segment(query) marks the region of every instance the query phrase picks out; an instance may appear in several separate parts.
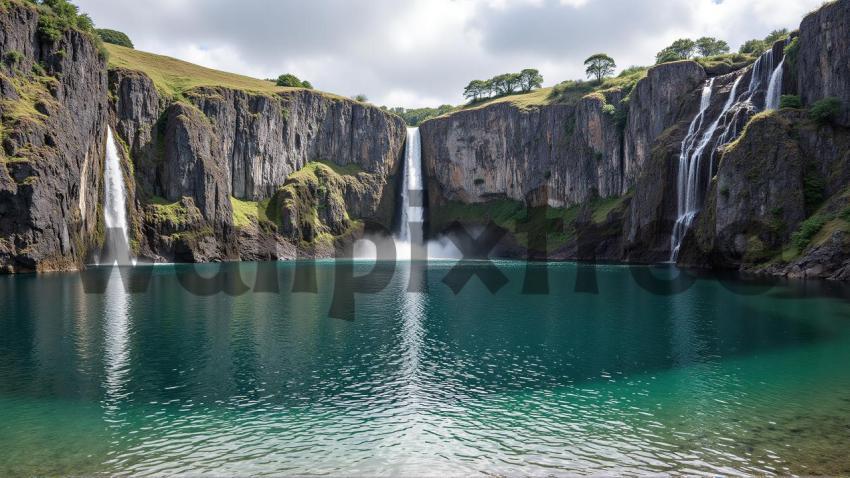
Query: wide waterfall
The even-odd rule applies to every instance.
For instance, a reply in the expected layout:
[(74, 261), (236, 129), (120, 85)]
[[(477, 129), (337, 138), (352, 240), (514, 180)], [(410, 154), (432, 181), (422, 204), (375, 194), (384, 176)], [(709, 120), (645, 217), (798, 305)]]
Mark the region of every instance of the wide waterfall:
[(110, 127), (107, 133), (106, 158), (104, 169), (104, 217), (106, 229), (106, 242), (103, 256), (100, 262), (106, 264), (128, 265), (133, 263), (128, 246), (129, 242), (126, 202), (126, 190), (123, 172), (121, 167), (117, 144)]
[[(705, 118), (712, 103), (715, 79), (709, 80), (703, 89), (700, 110), (692, 121), (687, 135), (681, 145), (677, 183), (677, 219), (671, 234), (671, 247), (670, 262), (676, 262), (684, 238), (702, 207), (703, 200), (714, 176), (716, 153), (724, 146), (735, 140), (740, 133), (743, 125), (757, 112), (778, 107), (781, 95), (784, 58), (775, 69), (774, 54), (772, 49), (763, 54), (751, 68), (742, 70), (738, 75), (722, 108), (714, 121), (706, 125)], [(746, 92), (739, 93), (739, 86), (749, 73), (750, 79)], [(708, 165), (703, 164), (703, 157), (708, 151)]]

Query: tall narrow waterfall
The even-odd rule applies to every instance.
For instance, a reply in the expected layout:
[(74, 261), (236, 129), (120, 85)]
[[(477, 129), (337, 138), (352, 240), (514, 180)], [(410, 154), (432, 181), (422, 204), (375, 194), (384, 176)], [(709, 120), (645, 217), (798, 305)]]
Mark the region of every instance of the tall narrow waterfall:
[[(765, 109), (778, 107), (784, 63), (784, 58), (775, 69), (772, 49), (763, 54), (752, 67), (739, 72), (731, 88), (729, 95), (715, 120), (709, 124), (705, 120), (713, 100), (712, 90), (715, 82), (712, 78), (703, 89), (700, 110), (692, 121), (687, 135), (681, 145), (677, 183), (677, 219), (671, 235), (671, 262), (676, 262), (684, 238), (701, 208), (715, 170), (715, 156), (718, 150), (735, 140), (746, 123), (752, 115)], [(744, 93), (739, 93), (740, 84), (749, 74), (749, 85)], [(704, 164), (703, 159), (707, 152), (708, 164)]]
[(105, 257), (102, 258), (101, 263), (109, 264), (128, 265), (132, 263), (128, 246), (129, 242), (126, 202), (126, 189), (116, 141), (110, 127), (107, 133), (106, 158), (104, 169), (104, 217), (106, 229), (106, 238)]
[(785, 59), (784, 57), (772, 74), (767, 92), (766, 101), (766, 110), (775, 110), (779, 108), (781, 99), (783, 71)]
[[(396, 237), (399, 248), (409, 248), (411, 244), (423, 244), (422, 224), (424, 219), (424, 211), (421, 193), (423, 186), (421, 151), (421, 140), (419, 128), (407, 128), (407, 143), (403, 170), (404, 180), (401, 193), (402, 199), (401, 219)], [(411, 191), (419, 196), (416, 201), (411, 201)], [(398, 251), (403, 255), (405, 251)], [(416, 226), (411, 227), (412, 222)]]

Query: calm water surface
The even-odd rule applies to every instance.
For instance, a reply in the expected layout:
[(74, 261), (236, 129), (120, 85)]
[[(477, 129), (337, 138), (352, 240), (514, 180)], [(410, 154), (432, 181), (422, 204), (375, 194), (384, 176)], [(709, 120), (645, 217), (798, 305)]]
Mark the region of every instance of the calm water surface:
[[(155, 267), (147, 294), (125, 294), (117, 274), (105, 269), (95, 273), (110, 278), (105, 294), (85, 294), (79, 273), (0, 278), (0, 475), (111, 474), (221, 474), (467, 475), (475, 472), (516, 475), (643, 473), (721, 474), (850, 474), (850, 303), (839, 295), (824, 295), (819, 287), (775, 287), (768, 291), (741, 283), (732, 290), (715, 280), (700, 280), (679, 296), (654, 295), (637, 286), (627, 267), (600, 266), (597, 271), (599, 294), (575, 293), (576, 265), (550, 265), (551, 294), (539, 296), (521, 294), (525, 264), (498, 263), (510, 282), (493, 295), (475, 278), (457, 296), (442, 282), (451, 265), (431, 265), (418, 285), (428, 286), (425, 294), (406, 293), (411, 269), (401, 264), (382, 293), (358, 295), (355, 321), (327, 318), (333, 294), (334, 267), (326, 262), (317, 267), (318, 293), (292, 293), (294, 264), (277, 264), (280, 292), (198, 296), (181, 289), (177, 277), (186, 267)], [(257, 263), (225, 266), (252, 285)], [(220, 266), (201, 266), (210, 274)]]

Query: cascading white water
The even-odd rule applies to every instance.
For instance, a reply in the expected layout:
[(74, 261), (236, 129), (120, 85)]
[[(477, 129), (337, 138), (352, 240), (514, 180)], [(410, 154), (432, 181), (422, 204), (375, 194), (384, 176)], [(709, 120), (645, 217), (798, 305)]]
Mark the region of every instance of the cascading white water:
[[(765, 92), (764, 85), (769, 82), (765, 101), (767, 109), (774, 105), (778, 106), (781, 89), (781, 82), (784, 60), (774, 69), (774, 55), (772, 49), (762, 54), (750, 70), (744, 71), (736, 78), (729, 95), (717, 118), (702, 131), (707, 108), (706, 101), (710, 106), (711, 96), (710, 89), (713, 85), (713, 80), (704, 88), (700, 111), (692, 122), (688, 134), (682, 142), (677, 183), (677, 220), (671, 234), (671, 263), (677, 260), (683, 239), (690, 228), (701, 207), (704, 186), (708, 187), (714, 174), (714, 164), (715, 154), (718, 149), (732, 142), (739, 135), (738, 127), (742, 120), (761, 110), (756, 104), (756, 95), (761, 92)], [(703, 171), (702, 158), (707, 148), (710, 152), (707, 180), (702, 180), (700, 171)], [(738, 91), (740, 84), (748, 72), (751, 80), (745, 93), (739, 95)], [(702, 138), (696, 143), (696, 137)]]
[(766, 110), (775, 110), (779, 108), (781, 99), (783, 70), (785, 59), (784, 57), (772, 74), (767, 92), (766, 101)]
[(421, 139), (419, 129), (414, 127), (407, 129), (407, 140), (404, 169), (404, 182), (401, 193), (402, 201), (401, 220), (397, 238), (400, 242), (421, 244), (423, 240), (420, 227), (412, 230), (411, 223), (422, 224), (424, 217), (423, 206), (411, 206), (410, 191), (421, 191), (423, 183), (422, 174), (421, 149)]
[[(127, 265), (132, 263), (129, 250), (128, 225), (126, 211), (126, 189), (117, 145), (112, 131), (109, 127), (107, 134), (106, 157), (104, 169), (104, 218), (107, 231), (107, 245), (109, 264)], [(119, 233), (124, 237), (115, 237), (115, 233)]]

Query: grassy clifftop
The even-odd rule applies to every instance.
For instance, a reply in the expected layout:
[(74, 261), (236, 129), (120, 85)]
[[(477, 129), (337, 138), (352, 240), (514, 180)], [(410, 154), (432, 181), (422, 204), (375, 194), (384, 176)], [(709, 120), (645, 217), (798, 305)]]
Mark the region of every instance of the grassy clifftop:
[[(122, 68), (144, 72), (162, 92), (170, 96), (179, 96), (193, 88), (202, 87), (222, 87), (265, 94), (271, 94), (283, 92), (300, 90), (300, 88), (280, 87), (273, 82), (204, 67), (170, 57), (150, 53), (110, 44), (105, 44), (109, 54), (109, 67), (114, 68)], [(339, 99), (343, 97), (317, 91), (318, 94)]]

